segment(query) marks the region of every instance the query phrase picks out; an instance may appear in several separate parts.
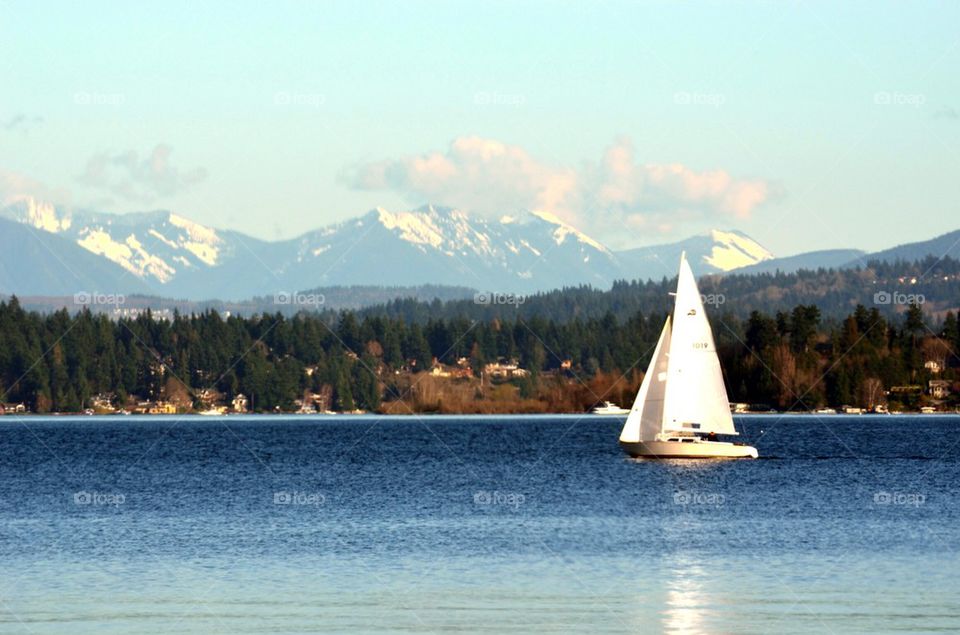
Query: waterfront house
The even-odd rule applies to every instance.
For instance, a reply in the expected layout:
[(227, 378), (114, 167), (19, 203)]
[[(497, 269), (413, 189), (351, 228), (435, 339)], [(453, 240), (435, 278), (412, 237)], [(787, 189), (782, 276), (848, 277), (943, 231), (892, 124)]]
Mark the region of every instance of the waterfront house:
[(942, 369), (940, 362), (934, 360), (930, 360), (925, 362), (924, 367), (932, 374), (939, 374)]
[(112, 393), (98, 393), (92, 397), (90, 402), (92, 407), (97, 410), (113, 410), (113, 401), (116, 396)]
[(935, 399), (945, 399), (950, 393), (950, 382), (946, 380), (930, 380), (928, 383), (928, 394)]
[(517, 360), (509, 360), (507, 361), (499, 361), (495, 363), (486, 364), (484, 368), (484, 373), (488, 376), (494, 379), (508, 379), (525, 377), (529, 375), (529, 371), (519, 367)]
[(149, 406), (147, 410), (147, 414), (176, 414), (178, 408), (172, 403), (164, 401), (157, 401), (157, 402)]
[(238, 393), (232, 401), (232, 407), (233, 411), (239, 413), (243, 413), (247, 412), (248, 408), (248, 399), (243, 393)]

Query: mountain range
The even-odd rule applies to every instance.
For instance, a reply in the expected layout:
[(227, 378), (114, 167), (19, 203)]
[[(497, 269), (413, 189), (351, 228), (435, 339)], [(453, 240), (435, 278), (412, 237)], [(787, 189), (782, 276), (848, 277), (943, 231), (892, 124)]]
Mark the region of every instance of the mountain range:
[(672, 278), (680, 253), (685, 250), (697, 273), (792, 271), (803, 268), (856, 266), (871, 258), (906, 259), (959, 251), (960, 232), (872, 255), (856, 250), (831, 250), (778, 258), (742, 232), (714, 230), (676, 243), (615, 251), (551, 214), (535, 210), (491, 219), (455, 209), (426, 206), (414, 210), (394, 212), (378, 208), (356, 218), (315, 230), (289, 240), (266, 241), (237, 232), (212, 228), (167, 211), (136, 212), (120, 215), (84, 210), (67, 210), (33, 198), (24, 198), (0, 209), (0, 293), (36, 296), (63, 296), (87, 290), (195, 300), (238, 300), (322, 287), (365, 285), (386, 286), (443, 285), (509, 293), (528, 293), (584, 284), (608, 289), (615, 280)]
[(5, 251), (0, 258), (0, 292), (36, 295), (55, 295), (80, 288), (202, 300), (215, 298), (233, 300), (327, 286), (439, 284), (513, 293), (524, 293), (582, 284), (608, 288), (614, 280), (670, 276), (681, 251), (686, 251), (701, 273), (723, 272), (774, 257), (746, 235), (732, 231), (715, 231), (674, 244), (616, 252), (551, 214), (536, 211), (492, 219), (428, 205), (412, 211), (393, 212), (380, 208), (350, 220), (306, 233), (294, 239), (273, 242), (201, 225), (166, 210), (118, 215), (87, 211), (68, 211), (29, 197), (0, 209), (3, 226), (17, 228), (6, 238), (22, 247), (17, 253)]

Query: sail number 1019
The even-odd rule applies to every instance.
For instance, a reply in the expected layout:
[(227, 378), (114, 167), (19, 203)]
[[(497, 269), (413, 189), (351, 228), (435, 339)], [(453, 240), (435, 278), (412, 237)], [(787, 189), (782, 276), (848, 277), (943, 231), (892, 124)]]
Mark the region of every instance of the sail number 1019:
[(692, 345), (695, 350), (705, 350), (709, 348), (709, 346), (707, 342), (694, 342)]

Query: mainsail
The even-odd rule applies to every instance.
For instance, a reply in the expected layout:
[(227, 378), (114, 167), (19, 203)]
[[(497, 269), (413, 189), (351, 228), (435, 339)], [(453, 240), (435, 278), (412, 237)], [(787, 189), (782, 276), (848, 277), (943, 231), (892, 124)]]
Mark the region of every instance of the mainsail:
[(668, 317), (635, 401), (620, 436), (622, 442), (653, 441), (663, 433), (682, 432), (714, 433), (729, 435), (736, 434), (712, 334), (695, 280), (685, 256), (681, 256), (679, 276), (673, 318)]
[(732, 435), (736, 434), (714, 341), (695, 280), (686, 258), (682, 255), (676, 296), (670, 354), (664, 401), (663, 430), (668, 431), (685, 430)]
[(664, 407), (664, 394), (666, 383), (671, 340), (671, 321), (668, 316), (650, 363), (644, 376), (634, 403), (620, 436), (621, 442), (638, 442), (642, 439), (646, 440), (655, 438), (662, 430)]

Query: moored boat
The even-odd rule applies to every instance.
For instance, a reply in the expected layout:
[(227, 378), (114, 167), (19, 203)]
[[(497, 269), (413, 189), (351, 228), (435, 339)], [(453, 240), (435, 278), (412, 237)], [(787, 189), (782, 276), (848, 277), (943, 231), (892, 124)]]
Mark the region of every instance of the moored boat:
[(630, 413), (630, 409), (625, 409), (614, 403), (609, 401), (604, 401), (602, 406), (597, 406), (592, 409), (591, 413), (598, 415), (625, 415)]

